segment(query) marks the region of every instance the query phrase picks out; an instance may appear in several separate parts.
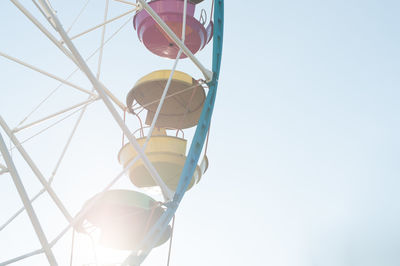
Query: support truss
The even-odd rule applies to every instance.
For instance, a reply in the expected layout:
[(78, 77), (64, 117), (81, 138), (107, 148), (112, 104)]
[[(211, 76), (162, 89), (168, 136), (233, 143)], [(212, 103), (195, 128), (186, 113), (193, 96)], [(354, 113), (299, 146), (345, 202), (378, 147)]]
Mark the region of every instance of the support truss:
[[(148, 4), (143, 0), (137, 0), (137, 4), (122, 0), (117, 1), (135, 6), (135, 8), (107, 21), (108, 0), (105, 13), (104, 22), (74, 36), (70, 38), (58, 18), (56, 13), (50, 5), (49, 0), (33, 0), (37, 7), (61, 37), (61, 42), (51, 33), (17, 0), (10, 0), (20, 11), (84, 73), (93, 86), (93, 90), (89, 91), (74, 84), (11, 56), (0, 52), (0, 55), (90, 95), (89, 98), (85, 101), (33, 122), (11, 130), (0, 115), (0, 125), (28, 164), (43, 186), (42, 190), (30, 201), (27, 195), (0, 133), (0, 149), (6, 162), (6, 166), (0, 164), (0, 174), (9, 171), (17, 188), (24, 205), (16, 215), (26, 210), (28, 214), (40, 241), (42, 248), (18, 257), (0, 264), (5, 265), (44, 252), (51, 266), (57, 264), (51, 249), (63, 235), (82, 218), (91, 207), (91, 203), (75, 217), (71, 216), (51, 187), (50, 184), (55, 174), (87, 105), (96, 100), (101, 99), (131, 144), (138, 154), (112, 181), (103, 191), (107, 191), (137, 160), (141, 159), (154, 180), (160, 187), (167, 202), (168, 209), (159, 220), (151, 229), (142, 244), (142, 251), (130, 255), (123, 265), (140, 265), (150, 251), (165, 229), (176, 210), (186, 190), (198, 161), (209, 125), (214, 104), (220, 66), (222, 44), (223, 0), (216, 0), (216, 7), (215, 18), (217, 23), (214, 29), (214, 42), (213, 71), (208, 70), (202, 64), (184, 44), (185, 24), (186, 15), (184, 14), (183, 35), (181, 40), (175, 34)], [(198, 67), (203, 74), (210, 89), (200, 119), (177, 190), (175, 194), (167, 187), (144, 152), (144, 147), (140, 147), (135, 138), (125, 124), (112, 103), (113, 102), (123, 111), (128, 109), (99, 81), (102, 54), (104, 43), (105, 25), (134, 12), (140, 8), (145, 9), (176, 44), (180, 49), (157, 109), (154, 119), (147, 137), (146, 145), (150, 137), (164, 100), (172, 95), (166, 96), (173, 74), (182, 52)], [(81, 106), (84, 107), (49, 181), (46, 180), (14, 134), (19, 131)], [(34, 211), (31, 202), (46, 191), (68, 221), (68, 226), (56, 237), (49, 244)], [(97, 75), (93, 73), (73, 43), (72, 40), (90, 32), (103, 26), (102, 37)], [(185, 0), (185, 13), (188, 0)]]

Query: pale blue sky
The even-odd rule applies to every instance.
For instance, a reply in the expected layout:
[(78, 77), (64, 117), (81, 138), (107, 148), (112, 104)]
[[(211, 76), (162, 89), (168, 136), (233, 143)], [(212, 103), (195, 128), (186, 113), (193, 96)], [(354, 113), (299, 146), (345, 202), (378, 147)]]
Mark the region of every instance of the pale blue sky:
[[(225, 2), (225, 26), (224, 49), (219, 89), (211, 129), (209, 149), (210, 168), (200, 183), (186, 195), (178, 212), (172, 255), (171, 266), (188, 265), (321, 266), (397, 266), (400, 262), (400, 151), (400, 106), (400, 56), (399, 1), (263, 1), (243, 2), (231, 0)], [(120, 143), (120, 132), (100, 102), (90, 107), (56, 180), (53, 186), (74, 214), (83, 202), (107, 183), (120, 169), (116, 158)], [(73, 68), (27, 21), (10, 2), (3, 1), (0, 5), (0, 50), (46, 69), (64, 78)], [(147, 52), (139, 42), (130, 24), (105, 48), (102, 80), (122, 100), (138, 78), (156, 69), (172, 66), (172, 61), (159, 59)], [(57, 83), (1, 58), (0, 114), (14, 127)], [(46, 175), (50, 174), (73, 122), (69, 120), (47, 135), (39, 137), (26, 145)], [(39, 246), (27, 221), (23, 216), (7, 231), (0, 232), (0, 261)], [(6, 220), (20, 205), (11, 181), (4, 174), (0, 180), (2, 199), (0, 206), (0, 223)], [(36, 206), (50, 239), (65, 223), (53, 206), (48, 207), (49, 197), (44, 197)], [(80, 101), (87, 96), (64, 87), (35, 117)], [(57, 1), (52, 2), (66, 26), (70, 23), (84, 1)], [(74, 34), (102, 20), (104, 3), (90, 5)], [(14, 151), (29, 193), (33, 194), (41, 188)], [(86, 56), (99, 43), (99, 31), (85, 39), (76, 42)], [(166, 245), (151, 254), (145, 265), (165, 265)], [(189, 62), (181, 61), (178, 69), (200, 76)], [(69, 256), (65, 250), (70, 241), (68, 236), (56, 253), (62, 258)], [(111, 12), (115, 15), (127, 9), (123, 4), (113, 3)], [(16, 265), (43, 265), (43, 256)], [(87, 80), (79, 76), (71, 80), (89, 88)], [(199, 56), (208, 63), (210, 50), (208, 46)], [(129, 182), (125, 179), (117, 186), (130, 188)], [(20, 135), (21, 140), (38, 130), (34, 129), (28, 133)], [(108, 34), (124, 20), (107, 28)], [(22, 1), (34, 10), (31, 1)], [(96, 69), (95, 59), (90, 66)]]

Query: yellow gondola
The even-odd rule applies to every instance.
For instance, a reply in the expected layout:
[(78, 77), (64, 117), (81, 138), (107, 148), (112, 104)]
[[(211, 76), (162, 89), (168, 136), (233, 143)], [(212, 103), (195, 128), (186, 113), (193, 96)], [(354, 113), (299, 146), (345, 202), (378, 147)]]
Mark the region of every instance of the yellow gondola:
[[(145, 153), (159, 174), (162, 179), (171, 190), (175, 191), (186, 159), (186, 146), (187, 142), (185, 139), (171, 136), (168, 136), (165, 129), (157, 129), (151, 137), (145, 150)], [(138, 160), (134, 165), (129, 168), (128, 173), (133, 184), (138, 187), (151, 187), (157, 185), (145, 167), (142, 161)], [(128, 165), (131, 160), (137, 156), (137, 153), (132, 146), (128, 142), (120, 151), (118, 157), (120, 163), (125, 167)], [(198, 183), (208, 166), (208, 158), (205, 156), (201, 164), (197, 166), (188, 189), (190, 189), (194, 184)], [(138, 138), (137, 141), (142, 147), (147, 138)]]

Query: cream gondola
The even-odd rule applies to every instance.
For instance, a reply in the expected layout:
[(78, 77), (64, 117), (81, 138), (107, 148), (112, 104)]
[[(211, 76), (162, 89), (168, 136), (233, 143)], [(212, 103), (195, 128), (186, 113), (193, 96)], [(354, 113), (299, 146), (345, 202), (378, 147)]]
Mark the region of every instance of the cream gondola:
[[(156, 123), (156, 127), (165, 127), (179, 129), (189, 128), (197, 125), (201, 113), (205, 98), (205, 91), (202, 85), (189, 75), (180, 71), (175, 71), (165, 100), (159, 116)], [(171, 72), (170, 70), (158, 70), (147, 75), (138, 80), (132, 90), (128, 93), (126, 102), (128, 107), (132, 111), (131, 107), (134, 101), (147, 110), (147, 114), (145, 123), (150, 125), (153, 119), (162, 94)]]

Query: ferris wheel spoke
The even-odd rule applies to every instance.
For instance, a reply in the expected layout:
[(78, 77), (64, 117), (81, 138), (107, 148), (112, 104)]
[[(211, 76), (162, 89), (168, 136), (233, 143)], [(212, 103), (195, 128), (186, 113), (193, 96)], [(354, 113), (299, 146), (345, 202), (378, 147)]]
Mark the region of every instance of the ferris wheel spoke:
[[(81, 111), (78, 118), (68, 139), (59, 158), (53, 171), (49, 179), (49, 184), (53, 183), (54, 178), (68, 148), (69, 147), (73, 137), (82, 119), (88, 105), (86, 104)], [(101, 40), (99, 59), (98, 67), (97, 78), (99, 78), (100, 74), (102, 58), (104, 42), (105, 29), (105, 25), (104, 24)], [(108, 10), (108, 6), (109, 0), (106, 0), (106, 6), (105, 10), (104, 19), (105, 21), (107, 18)], [(95, 99), (91, 99), (91, 97), (89, 97), (88, 102), (89, 100), (92, 102), (95, 100), (101, 99), (98, 97)]]
[(69, 107), (55, 113), (47, 116), (36, 121), (35, 121), (23, 126), (21, 126), (12, 130), (15, 133), (33, 126), (46, 121), (53, 118), (72, 110), (73, 110), (82, 106), (86, 106), (94, 102), (95, 101), (99, 100), (99, 98), (97, 95), (95, 98), (91, 98), (82, 102)]
[[(59, 89), (63, 83), (60, 83), (45, 99), (40, 102), (38, 106), (37, 106), (20, 122), (19, 123), (17, 127), (21, 125), (23, 123), (41, 106), (51, 95), (55, 93), (55, 91)], [(127, 25), (131, 18), (130, 18), (124, 22), (120, 27), (111, 34), (107, 40), (105, 40), (103, 46), (107, 44), (110, 41)], [(24, 143), (32, 138), (37, 135), (43, 132), (54, 125), (60, 122), (66, 118), (73, 114), (73, 113), (65, 117), (48, 127), (31, 137), (22, 141), (21, 143)], [(113, 101), (123, 110), (127, 109), (126, 108), (119, 100), (110, 93), (109, 94), (110, 96)], [(85, 60), (85, 62), (86, 62), (92, 58), (96, 53), (100, 51), (101, 47), (100, 45), (99, 47), (90, 54)], [(73, 76), (79, 69), (79, 67), (72, 72), (70, 74), (66, 79), (67, 80)], [(11, 148), (11, 151), (14, 147), (15, 149), (15, 146)], [(169, 97), (168, 95), (167, 98)], [(93, 99), (96, 100), (98, 99)]]
[[(99, 52), (98, 65), (97, 71), (96, 78), (99, 82), (101, 68), (103, 55), (103, 51), (105, 43), (109, 41), (115, 34), (119, 32), (119, 31), (125, 24), (120, 28), (106, 41), (104, 40), (105, 36), (106, 24), (105, 22), (102, 26), (102, 32), (100, 45), (98, 49)], [(127, 109), (125, 105), (110, 91), (103, 85), (105, 92), (116, 105), (123, 111)], [(106, 0), (106, 5), (104, 15), (104, 21), (107, 21), (109, 0)]]
[[(86, 109), (87, 108), (83, 108), (70, 136), (66, 144), (58, 161), (50, 177), (48, 182), (50, 186), (53, 181), (56, 173), (66, 152), (66, 151), (69, 146), (73, 136), (81, 120)], [(0, 231), (1, 231), (25, 210), (25, 207), (22, 207), (2, 225), (0, 227)], [(32, 203), (43, 194), (47, 190), (43, 189), (42, 189), (29, 201)]]
[(58, 208), (67, 220), (67, 221), (71, 221), (72, 217), (67, 210), (57, 195), (48, 183), (41, 172), (21, 144), (14, 134), (8, 126), (2, 117), (0, 115), (0, 124), (3, 129), (20, 153), (31, 169), (52, 199)]
[(43, 249), (39, 249), (34, 251), (33, 251), (17, 257), (0, 263), (0, 266), (5, 266), (19, 261), (30, 257), (44, 253), (44, 251)]
[[(75, 133), (82, 119), (88, 105), (87, 103), (81, 110), (80, 114), (66, 143), (61, 154), (51, 175), (48, 181), (49, 185), (53, 182), (54, 178), (63, 159)], [(5, 224), (0, 227), (0, 232), (5, 227), (21, 213), (23, 212), (25, 208), (23, 206), (21, 209), (17, 211), (17, 213), (8, 220)], [(31, 202), (35, 201), (37, 198), (45, 192), (45, 189), (42, 189), (41, 191), (34, 196), (31, 200)]]
[(167, 186), (161, 178), (153, 165), (138, 143), (135, 137), (131, 135), (130, 130), (129, 130), (111, 102), (109, 98), (110, 92), (107, 93), (107, 89), (105, 87), (94, 75), (70, 39), (63, 28), (55, 13), (51, 12), (50, 8), (44, 0), (40, 0), (40, 3), (45, 7), (47, 12), (51, 14), (51, 18), (55, 25), (57, 30), (68, 47), (71, 51), (75, 58), (78, 63), (78, 65), (81, 69), (86, 75), (96, 90), (99, 94), (106, 106), (112, 115), (114, 119), (127, 137), (129, 141), (133, 147), (138, 153), (143, 161), (146, 168), (150, 174), (160, 187), (164, 195), (167, 199), (171, 199), (173, 195)]
[(0, 133), (0, 150), (3, 156), (10, 171), (11, 176), (15, 185), (19, 195), (27, 211), (30, 220), (43, 249), (50, 264), (51, 265), (57, 265), (57, 263), (53, 253), (43, 230), (36, 214), (28, 197), (27, 193), (25, 189), (11, 157), (4, 142), (2, 135)]
[[(65, 54), (81, 69), (84, 74), (88, 74), (80, 68), (83, 66), (77, 62), (76, 54), (72, 56), (71, 51), (67, 50), (64, 46), (60, 44), (50, 32), (48, 32), (46, 28), (41, 24), (16, 0), (10, 0), (36, 25), (37, 25), (42, 32), (50, 39), (54, 42), (59, 49), (64, 52), (68, 52)], [(39, 0), (39, 4), (43, 7), (47, 8), (47, 10), (42, 10), (45, 15), (49, 15), (50, 18), (46, 17), (49, 21), (52, 26), (58, 31), (61, 25), (60, 23), (57, 29), (54, 19), (54, 13), (51, 8), (46, 1)], [(101, 85), (106, 93), (113, 101), (120, 108), (124, 111), (126, 109), (125, 105), (120, 102), (117, 97), (110, 92), (105, 86), (98, 81)], [(70, 40), (64, 30), (63, 30), (68, 39)], [(83, 60), (84, 65), (87, 63)], [(64, 80), (58, 80), (62, 82)]]
[(64, 79), (52, 74), (45, 71), (23, 61), (11, 56), (6, 54), (2, 52), (0, 52), (0, 56), (4, 57), (10, 60), (22, 65), (35, 71), (51, 78), (61, 82), (71, 87), (90, 95), (94, 96), (96, 95), (92, 92), (70, 82)]
[(51, 184), (52, 183), (60, 165), (72, 140), (73, 136), (74, 136), (77, 129), (86, 111), (88, 105), (85, 105), (82, 109), (77, 120), (76, 121), (73, 128), (60, 156), (52, 173), (49, 179), (49, 184)]
[[(103, 26), (108, 24), (134, 12), (138, 10), (137, 8), (134, 8), (117, 16), (113, 18), (88, 29), (82, 32), (71, 37), (69, 38), (72, 40), (76, 39), (84, 35), (102, 27)], [(63, 43), (65, 42), (61, 41), (59, 42)]]
[[(34, 112), (38, 110), (38, 108), (54, 94), (63, 84), (62, 81), (58, 86), (49, 93), (28, 115), (26, 115), (24, 119), (18, 123), (17, 127), (24, 123)], [(105, 45), (117, 35), (128, 23), (131, 18), (131, 17), (127, 20), (116, 30), (104, 41), (104, 45), (103, 46)], [(97, 53), (100, 51), (101, 46), (100, 46), (94, 50), (85, 60), (87, 62)], [(65, 79), (65, 80), (69, 80), (79, 69), (79, 67), (78, 67), (68, 75)], [(71, 29), (74, 23), (77, 20), (78, 16), (71, 25), (69, 29)], [(121, 107), (121, 104), (113, 100), (115, 103)], [(84, 9), (83, 7), (80, 13), (80, 15), (83, 11)], [(87, 3), (91, 0), (87, 0), (85, 7)], [(121, 108), (124, 108), (123, 104)]]
[[(34, 112), (38, 110), (38, 108), (56, 92), (63, 84), (62, 82), (54, 89), (27, 115), (22, 121), (18, 123), (17, 127), (18, 127), (24, 123)], [(124, 22), (117, 30), (113, 32), (110, 37), (105, 40), (103, 46), (104, 46), (110, 41), (119, 33), (122, 28), (126, 26), (131, 18), (130, 18)], [(100, 51), (101, 47), (100, 45), (99, 47), (92, 52), (85, 60), (85, 62), (87, 62), (96, 54)], [(79, 67), (78, 67), (68, 75), (65, 79), (65, 80), (69, 80), (79, 69)], [(125, 109), (125, 106), (117, 99), (113, 99), (114, 103), (116, 103), (121, 109)]]
[[(53, 182), (54, 178), (59, 167), (69, 146), (81, 120), (86, 110), (87, 105), (85, 106), (84, 106), (78, 118), (70, 135), (59, 158), (53, 171), (48, 181), (49, 185)], [(21, 213), (23, 212), (25, 208), (23, 206), (14, 216), (9, 219), (8, 223), (9, 223), (14, 219)], [(31, 200), (31, 202), (35, 201), (37, 198), (45, 192), (45, 189), (42, 189), (41, 191), (34, 196)], [(0, 228), (0, 232), (7, 224), (6, 222), (6, 224), (1, 227)]]
[(66, 31), (68, 33), (70, 32), (73, 27), (79, 19), (83, 13), (86, 9), (90, 1), (91, 0), (87, 0), (83, 7), (82, 7), (80, 11), (73, 21), (70, 26)]
[(134, 6), (139, 7), (139, 5), (138, 4), (123, 0), (114, 0), (114, 1), (123, 3)]
[[(83, 107), (80, 114), (69, 137), (66, 144), (54, 169), (48, 181), (49, 185), (53, 182), (55, 175), (68, 148), (71, 142), (72, 138), (75, 133), (80, 122), (86, 110), (87, 105)], [(0, 231), (1, 231), (25, 210), (25, 207), (22, 207), (2, 225), (0, 227)], [(32, 203), (43, 194), (46, 190), (42, 189), (29, 201)], [(4, 168), (3, 172), (7, 172), (9, 170), (6, 168)], [(4, 167), (1, 165), (0, 163), (0, 167)]]
[[(104, 42), (106, 27), (106, 26), (105, 22), (103, 26), (102, 24), (102, 31), (100, 44), (100, 48), (98, 62), (96, 78), (99, 79), (100, 77), (101, 68), (103, 56), (104, 46)], [(106, 0), (106, 2), (104, 14), (104, 22), (107, 21), (108, 12), (109, 6), (109, 0)]]
[(9, 0), (33, 23), (50, 41), (51, 41), (70, 59), (75, 62), (75, 58), (72, 55), (70, 51), (60, 44), (56, 38), (28, 11), (18, 0)]
[[(84, 108), (85, 106), (82, 107), (65, 116), (51, 124), (33, 135), (21, 141), (20, 140), (20, 144), (23, 144), (28, 141), (41, 134), (51, 128), (68, 118)], [(11, 143), (10, 146), (9, 150), (10, 152), (16, 148), (16, 146), (11, 146)], [(2, 157), (1, 154), (0, 157)]]
[[(23, 206), (15, 212), (15, 214), (10, 217), (5, 223), (0, 226), (0, 231), (4, 230), (8, 225), (24, 211), (25, 211), (25, 207)], [(45, 192), (45, 189), (41, 189), (35, 196), (30, 199), (30, 202), (31, 204)]]

